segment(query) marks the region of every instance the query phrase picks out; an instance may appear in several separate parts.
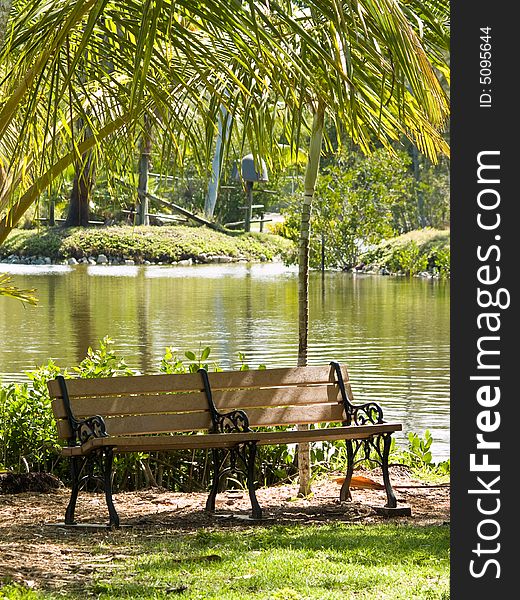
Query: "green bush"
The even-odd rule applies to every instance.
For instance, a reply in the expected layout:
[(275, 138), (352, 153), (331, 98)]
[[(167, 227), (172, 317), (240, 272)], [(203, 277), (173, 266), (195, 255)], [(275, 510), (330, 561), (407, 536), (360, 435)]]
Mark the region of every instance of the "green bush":
[(361, 257), (361, 261), (366, 265), (381, 268), (385, 268), (394, 273), (403, 272), (412, 275), (423, 271), (427, 271), (448, 278), (450, 274), (450, 233), (446, 230), (427, 229), (418, 230), (393, 238), (384, 241), (364, 253)]
[(46, 256), (55, 259), (61, 258), (62, 237), (57, 229), (48, 229), (46, 230), (14, 230), (4, 242), (0, 246), (0, 256), (7, 256), (14, 254), (21, 256)]
[(385, 265), (390, 271), (395, 272), (402, 271), (407, 274), (413, 275), (426, 270), (428, 263), (427, 257), (421, 254), (419, 246), (413, 241), (411, 241), (406, 244), (396, 248), (394, 252), (390, 257)]
[(423, 439), (417, 433), (411, 432), (408, 433), (408, 447), (404, 450), (395, 450), (393, 454), (393, 460), (411, 467), (416, 475), (431, 478), (437, 476), (442, 477), (450, 475), (450, 459), (436, 463), (433, 461), (431, 449), (433, 439), (430, 431), (426, 428)]
[(16, 471), (39, 471), (54, 472), (60, 446), (57, 438), (56, 427), (51, 407), (51, 403), (46, 386), (47, 381), (56, 377), (62, 371), (51, 361), (45, 366), (28, 374), (32, 384), (13, 384), (0, 388), (0, 466), (5, 469), (10, 469)]

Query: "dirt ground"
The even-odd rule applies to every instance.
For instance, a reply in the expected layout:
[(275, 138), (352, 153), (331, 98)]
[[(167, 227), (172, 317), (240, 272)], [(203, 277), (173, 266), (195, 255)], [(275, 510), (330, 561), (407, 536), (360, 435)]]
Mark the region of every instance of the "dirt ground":
[[(138, 537), (165, 539), (175, 533), (181, 534), (200, 529), (224, 529), (290, 524), (311, 524), (337, 522), (352, 523), (379, 523), (389, 518), (378, 514), (374, 508), (384, 506), (386, 499), (384, 491), (368, 489), (353, 489), (353, 502), (339, 503), (339, 486), (332, 475), (313, 484), (313, 495), (308, 498), (297, 498), (297, 485), (284, 485), (258, 490), (257, 497), (265, 513), (263, 521), (253, 521), (248, 516), (250, 507), (247, 492), (237, 491), (223, 492), (217, 496), (216, 515), (208, 515), (204, 510), (206, 493), (174, 493), (157, 488), (135, 492), (115, 494), (114, 499), (122, 524), (121, 529), (113, 530), (103, 527), (66, 527), (62, 525), (70, 491), (62, 487), (45, 492), (0, 493), (0, 581), (13, 581), (29, 587), (66, 592), (90, 581), (94, 573), (109, 575), (119, 562), (139, 552)], [(405, 468), (394, 468), (391, 475), (399, 506), (411, 506), (411, 517), (392, 517), (392, 522), (422, 525), (448, 524), (450, 519), (450, 488), (448, 484), (440, 485), (427, 484), (411, 479)], [(76, 517), (79, 524), (106, 523), (106, 506), (102, 494), (80, 493)], [(381, 482), (376, 470), (369, 473), (355, 472)]]

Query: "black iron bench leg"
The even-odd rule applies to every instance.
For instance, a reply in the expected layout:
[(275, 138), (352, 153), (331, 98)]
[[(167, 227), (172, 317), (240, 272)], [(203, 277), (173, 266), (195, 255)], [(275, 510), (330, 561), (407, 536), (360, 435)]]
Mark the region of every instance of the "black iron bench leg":
[(118, 514), (113, 503), (112, 490), (112, 476), (113, 454), (113, 448), (107, 448), (104, 452), (103, 476), (105, 496), (109, 514), (109, 522), (111, 526), (118, 527), (120, 523)]
[(219, 485), (222, 475), (222, 466), (225, 460), (226, 452), (218, 449), (212, 449), (213, 465), (213, 477), (211, 489), (207, 500), (205, 510), (208, 512), (215, 512), (215, 502), (219, 487)]
[(355, 454), (352, 440), (346, 440), (347, 460), (347, 470), (345, 478), (340, 491), (340, 503), (352, 499), (350, 489), (350, 485), (354, 469), (354, 460)]
[(388, 508), (397, 508), (397, 500), (392, 487), (389, 474), (389, 456), (392, 438), (390, 433), (380, 435), (383, 439), (382, 466), (384, 484), (387, 497), (387, 503), (385, 506)]
[(254, 475), (256, 454), (257, 448), (256, 442), (251, 442), (244, 445), (249, 449), (246, 450), (247, 466), (247, 484), (252, 510), (252, 517), (255, 519), (262, 519), (262, 509), (259, 504), (256, 495)]
[[(70, 468), (72, 483), (71, 495), (65, 514), (65, 523), (68, 525), (75, 525), (75, 510), (78, 496), (81, 485), (92, 479), (102, 483), (108, 509), (110, 526), (118, 527), (120, 522), (118, 515), (113, 502), (112, 493), (112, 478), (113, 448), (108, 448), (91, 454), (85, 457), (71, 457), (70, 462)], [(88, 473), (82, 476), (82, 472), (86, 466)], [(94, 474), (95, 468), (100, 475)]]
[[(262, 510), (257, 500), (256, 495), (254, 474), (256, 454), (256, 442), (249, 442), (231, 449), (230, 467), (222, 468), (226, 460), (227, 451), (216, 449), (212, 449), (213, 459), (213, 479), (211, 489), (206, 504), (206, 511), (211, 513), (215, 511), (215, 502), (219, 487), (220, 482), (223, 476), (231, 472), (238, 472), (245, 476), (252, 509), (252, 517), (256, 519), (262, 519)], [(242, 464), (245, 469), (237, 468), (237, 458)]]
[(70, 457), (70, 471), (72, 483), (71, 496), (65, 514), (65, 524), (71, 525), (75, 523), (74, 519), (75, 511), (80, 485), (80, 475), (82, 468), (82, 464), (84, 461), (84, 457)]

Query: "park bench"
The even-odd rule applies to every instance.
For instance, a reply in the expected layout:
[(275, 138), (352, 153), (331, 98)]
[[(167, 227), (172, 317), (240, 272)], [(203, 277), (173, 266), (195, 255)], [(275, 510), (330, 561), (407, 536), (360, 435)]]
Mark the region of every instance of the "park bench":
[[(255, 459), (257, 446), (335, 440), (345, 440), (348, 460), (347, 473), (340, 492), (340, 501), (351, 499), (350, 484), (355, 464), (360, 460), (371, 459), (381, 466), (389, 511), (397, 508), (397, 502), (389, 479), (388, 460), (392, 433), (402, 429), (401, 424), (384, 422), (382, 409), (376, 402), (354, 405), (346, 367), (334, 362), (326, 366), (316, 366), (207, 373), (203, 368), (196, 373), (169, 375), (149, 375), (88, 379), (64, 379), (61, 375), (48, 383), (59, 438), (66, 441), (61, 454), (70, 458), (72, 490), (65, 516), (65, 524), (73, 524), (79, 488), (90, 478), (96, 479), (104, 488), (111, 526), (119, 526), (119, 518), (112, 499), (112, 466), (114, 453), (163, 451), (181, 449), (212, 449), (213, 479), (205, 510), (213, 512), (220, 481), (233, 470), (244, 474), (251, 502), (253, 518), (261, 518), (262, 511), (255, 494)], [(295, 426), (316, 424), (315, 428), (300, 430)], [(281, 431), (277, 426), (290, 426)]]

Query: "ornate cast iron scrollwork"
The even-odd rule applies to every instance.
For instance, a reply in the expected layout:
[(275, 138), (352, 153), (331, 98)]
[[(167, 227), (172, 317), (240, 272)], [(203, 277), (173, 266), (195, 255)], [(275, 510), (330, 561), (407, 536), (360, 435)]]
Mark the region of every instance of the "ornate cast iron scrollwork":
[(350, 425), (383, 424), (383, 412), (381, 407), (375, 402), (371, 402), (360, 405), (355, 405), (350, 402), (345, 386), (339, 363), (332, 361), (330, 364), (334, 369), (344, 405), (346, 417), (345, 424)]
[(73, 413), (65, 380), (61, 375), (56, 378), (59, 383), (65, 408), (71, 429), (73, 434), (69, 441), (70, 445), (81, 445), (91, 439), (106, 437), (108, 436), (104, 419), (99, 414), (82, 420), (78, 420)]
[(242, 410), (236, 410), (223, 414), (218, 413), (213, 425), (212, 433), (234, 433), (247, 432), (251, 431), (249, 425), (249, 421), (246, 413)]
[(93, 438), (97, 438), (108, 437), (108, 433), (107, 433), (104, 419), (100, 415), (95, 415), (84, 420), (76, 422), (75, 431), (78, 441), (82, 444)]
[(247, 414), (242, 410), (235, 410), (225, 413), (220, 413), (216, 407), (213, 399), (207, 371), (201, 368), (198, 372), (200, 373), (203, 381), (205, 394), (207, 399), (212, 421), (212, 426), (211, 433), (239, 433), (250, 432), (249, 421)]
[(361, 405), (351, 405), (352, 411), (351, 416), (352, 420), (352, 424), (358, 425), (371, 424), (379, 424), (383, 423), (383, 413), (381, 407), (375, 401)]

